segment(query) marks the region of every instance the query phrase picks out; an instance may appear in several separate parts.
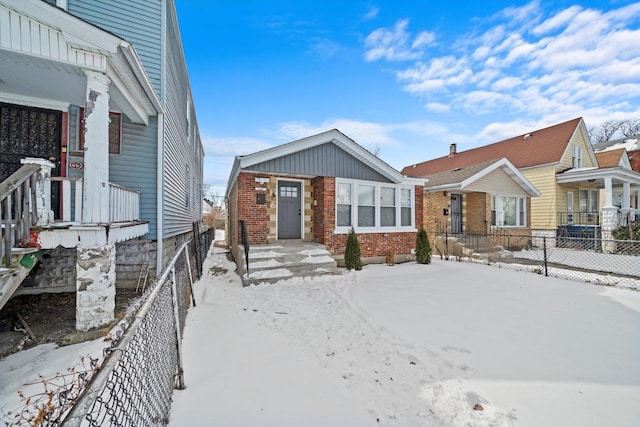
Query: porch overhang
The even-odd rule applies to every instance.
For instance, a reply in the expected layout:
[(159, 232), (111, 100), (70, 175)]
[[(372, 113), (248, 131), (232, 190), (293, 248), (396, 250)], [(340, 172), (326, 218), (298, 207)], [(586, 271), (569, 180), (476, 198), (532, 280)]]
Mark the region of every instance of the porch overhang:
[(622, 185), (627, 183), (634, 187), (640, 187), (640, 173), (620, 167), (612, 168), (590, 168), (572, 169), (556, 175), (556, 181), (558, 184), (579, 183), (589, 183), (594, 185), (599, 188), (605, 188), (605, 179), (610, 179), (613, 186), (617, 186)]
[(111, 109), (123, 112), (132, 122), (147, 125), (150, 117), (162, 112), (161, 103), (132, 45), (112, 34), (42, 1), (29, 2), (22, 0), (2, 0), (0, 6), (0, 99), (44, 106), (53, 105), (84, 105), (86, 101), (86, 71), (93, 71), (105, 74), (112, 81), (110, 91)]
[(536, 197), (541, 194), (530, 182), (508, 159), (504, 158), (495, 161), (485, 162), (465, 168), (460, 168), (456, 170), (444, 172), (427, 177), (427, 183), (424, 190), (430, 192), (434, 191), (483, 192), (490, 193), (495, 192), (494, 188), (486, 185), (478, 184), (480, 180), (499, 170), (503, 172), (519, 186), (525, 194), (531, 197)]

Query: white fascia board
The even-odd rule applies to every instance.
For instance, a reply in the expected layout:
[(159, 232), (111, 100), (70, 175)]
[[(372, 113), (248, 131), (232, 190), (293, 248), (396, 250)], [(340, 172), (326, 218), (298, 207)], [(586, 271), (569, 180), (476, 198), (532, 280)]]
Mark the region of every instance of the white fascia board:
[(231, 191), (238, 177), (241, 167), (241, 156), (236, 156), (232, 167), (225, 194), (225, 198), (228, 199), (230, 196)]
[(464, 188), (481, 178), (500, 168), (516, 182), (529, 196), (536, 197), (540, 195), (540, 192), (531, 184), (527, 178), (522, 175), (516, 167), (506, 158), (502, 158), (461, 182), (460, 188)]
[(123, 40), (122, 40), (120, 44), (121, 51), (137, 79), (152, 105), (152, 107), (156, 112), (160, 114), (164, 113), (162, 104), (157, 93), (154, 88), (134, 47), (129, 43)]
[(620, 167), (610, 168), (587, 169), (568, 171), (557, 175), (556, 178), (557, 183), (564, 183), (583, 182), (592, 179), (600, 179), (609, 178), (625, 182), (629, 182), (636, 185), (640, 185), (640, 173)]

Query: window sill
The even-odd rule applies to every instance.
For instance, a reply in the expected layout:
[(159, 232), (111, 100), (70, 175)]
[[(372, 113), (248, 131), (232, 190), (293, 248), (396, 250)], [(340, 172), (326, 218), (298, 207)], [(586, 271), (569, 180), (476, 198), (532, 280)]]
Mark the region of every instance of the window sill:
[[(419, 231), (414, 227), (411, 226), (407, 227), (378, 227), (354, 228), (356, 234), (375, 234), (396, 233), (400, 233), (415, 232)], [(334, 234), (347, 234), (351, 231), (351, 227), (338, 227), (334, 229)]]

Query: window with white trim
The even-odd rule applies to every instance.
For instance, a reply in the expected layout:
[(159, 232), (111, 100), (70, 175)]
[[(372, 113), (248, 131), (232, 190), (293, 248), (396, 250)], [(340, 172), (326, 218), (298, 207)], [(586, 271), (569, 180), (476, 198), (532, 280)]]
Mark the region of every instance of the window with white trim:
[(336, 232), (347, 232), (353, 224), (356, 231), (374, 232), (415, 229), (415, 215), (414, 188), (409, 186), (380, 183), (365, 181), (336, 179)]
[(396, 192), (395, 188), (383, 186), (381, 187), (380, 206), (380, 226), (385, 227), (396, 227)]
[(492, 226), (508, 227), (523, 227), (527, 225), (526, 208), (526, 197), (493, 195), (491, 201), (491, 205), (492, 213), (491, 217), (492, 221)]
[(579, 211), (586, 213), (597, 213), (599, 204), (598, 199), (598, 195), (599, 191), (596, 189), (579, 189)]
[(573, 148), (573, 168), (578, 168), (582, 167), (582, 149), (580, 146), (574, 145)]
[(336, 200), (336, 225), (339, 227), (350, 227), (352, 224), (352, 183), (337, 183)]

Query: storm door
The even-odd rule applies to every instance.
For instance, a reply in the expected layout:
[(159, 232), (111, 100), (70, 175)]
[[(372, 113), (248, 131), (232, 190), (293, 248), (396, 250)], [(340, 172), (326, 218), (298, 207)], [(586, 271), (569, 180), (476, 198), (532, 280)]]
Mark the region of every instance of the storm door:
[[(41, 158), (51, 161), (55, 165), (52, 171), (52, 176), (60, 176), (61, 131), (62, 121), (62, 113), (57, 111), (11, 104), (0, 103), (0, 182), (5, 180), (22, 166), (19, 160), (29, 157)], [(52, 185), (52, 208), (57, 217), (58, 209), (59, 192), (57, 186)]]
[(301, 239), (302, 215), (302, 200), (301, 183), (292, 181), (278, 181), (278, 196), (277, 200), (278, 220), (278, 239)]
[(462, 194), (451, 194), (451, 233), (462, 233), (463, 228), (462, 217)]

